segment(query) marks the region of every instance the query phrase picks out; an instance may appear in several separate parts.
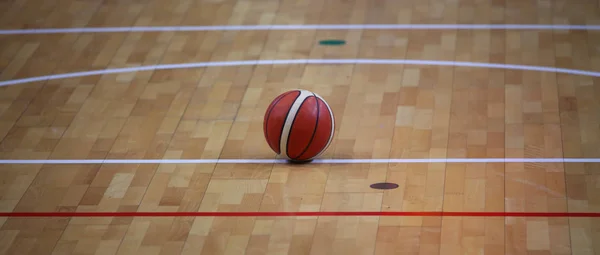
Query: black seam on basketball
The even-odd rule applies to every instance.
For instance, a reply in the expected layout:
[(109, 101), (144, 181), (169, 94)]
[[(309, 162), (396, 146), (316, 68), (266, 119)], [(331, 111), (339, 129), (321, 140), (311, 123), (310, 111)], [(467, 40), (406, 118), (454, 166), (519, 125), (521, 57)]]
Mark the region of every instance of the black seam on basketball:
[[(281, 140), (283, 133), (283, 129), (285, 128), (285, 124), (286, 122), (293, 105), (298, 98), (302, 95), (302, 93), (301, 91), (297, 91), (299, 92), (295, 99), (292, 101), (292, 105), (289, 107), (287, 112), (285, 116), (283, 124), (281, 128), (281, 131), (277, 140), (280, 153), (281, 153), (281, 147), (280, 149), (281, 144)], [(286, 155), (288, 154), (287, 151), (287, 147), (286, 149)], [(288, 134), (288, 142), (289, 140), (289, 132)], [(294, 115), (294, 119), (295, 121), (295, 117)], [(293, 127), (293, 123), (292, 121), (292, 125)], [(291, 129), (290, 127), (290, 131), (291, 133)], [(286, 145), (287, 146), (287, 142)]]
[[(268, 137), (268, 133), (266, 129), (268, 128), (268, 123), (270, 116), (270, 115), (280, 101), (286, 96), (295, 91), (289, 91), (279, 96), (275, 101), (275, 102), (269, 111), (268, 111), (265, 122), (265, 137), (267, 142), (269, 141)], [(278, 148), (280, 146), (279, 142), (278, 144)], [(285, 125), (285, 121), (284, 124), (282, 125)], [(280, 152), (280, 147), (279, 150)], [(281, 134), (280, 135), (281, 137)]]
[(299, 158), (303, 156), (306, 152), (310, 146), (315, 137), (319, 122), (320, 114), (319, 100), (313, 92), (314, 99), (315, 98), (317, 109), (317, 116), (315, 126), (313, 130), (312, 135), (308, 143), (302, 152), (297, 158)]
[(291, 159), (297, 159), (295, 158), (290, 157), (289, 152), (289, 140), (292, 134), (293, 128), (296, 118), (298, 115), (298, 114), (302, 108), (303, 105), (307, 100), (310, 96), (307, 96), (302, 102), (298, 108), (298, 109), (294, 117), (290, 126), (290, 130), (287, 137), (286, 148), (286, 156)]

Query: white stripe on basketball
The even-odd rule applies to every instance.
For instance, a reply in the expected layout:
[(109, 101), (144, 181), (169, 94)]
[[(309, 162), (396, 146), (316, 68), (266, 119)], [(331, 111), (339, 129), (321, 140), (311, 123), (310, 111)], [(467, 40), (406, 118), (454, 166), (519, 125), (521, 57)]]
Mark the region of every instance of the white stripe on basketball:
[(333, 139), (335, 128), (335, 121), (332, 109), (330, 107), (326, 101), (320, 96), (315, 93), (315, 96), (321, 100), (326, 105), (327, 109), (330, 114), (331, 120), (331, 131), (330, 136), (327, 143), (319, 153), (314, 157), (312, 158), (316, 158), (323, 154), (329, 146)]
[(290, 109), (286, 118), (280, 138), (280, 155), (286, 158), (286, 159), (290, 159), (287, 153), (287, 143), (289, 134), (291, 130), (292, 124), (298, 112), (300, 107), (307, 97), (314, 95), (309, 91), (300, 89), (300, 95), (296, 99), (290, 108)]

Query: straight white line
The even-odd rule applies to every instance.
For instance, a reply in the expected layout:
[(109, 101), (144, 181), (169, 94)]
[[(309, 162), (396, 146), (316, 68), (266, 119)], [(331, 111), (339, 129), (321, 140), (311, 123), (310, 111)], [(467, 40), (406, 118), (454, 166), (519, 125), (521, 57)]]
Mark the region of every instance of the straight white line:
[(557, 25), (549, 24), (545, 25), (541, 24), (318, 24), (314, 25), (232, 25), (210, 26), (148, 26), (126, 27), (93, 27), (69, 28), (25, 29), (0, 30), (0, 35), (39, 34), (78, 33), (106, 33), (129, 32), (158, 32), (181, 31), (239, 31), (248, 30), (252, 31), (267, 30), (384, 30), (485, 30), (600, 30), (600, 25)]
[[(600, 158), (443, 158), (403, 159), (400, 158), (396, 159), (316, 159), (309, 164), (376, 164), (399, 163), (600, 163)], [(105, 159), (73, 159), (69, 160), (65, 159), (51, 160), (9, 160), (0, 160), (0, 164), (8, 165), (13, 164), (278, 164), (287, 163), (288, 161), (280, 159)]]
[(79, 72), (34, 77), (4, 81), (0, 82), (0, 87), (32, 82), (71, 78), (98, 75), (157, 70), (192, 68), (233, 66), (264, 65), (314, 64), (372, 64), (395, 65), (403, 64), (408, 65), (449, 66), (487, 68), (519, 70), (530, 71), (551, 72), (587, 76), (600, 77), (600, 72), (550, 67), (521, 65), (500, 64), (473, 62), (445, 61), (423, 60), (395, 59), (291, 59), (287, 60), (259, 60), (237, 61), (207, 62), (203, 62), (176, 64), (168, 64), (109, 69)]

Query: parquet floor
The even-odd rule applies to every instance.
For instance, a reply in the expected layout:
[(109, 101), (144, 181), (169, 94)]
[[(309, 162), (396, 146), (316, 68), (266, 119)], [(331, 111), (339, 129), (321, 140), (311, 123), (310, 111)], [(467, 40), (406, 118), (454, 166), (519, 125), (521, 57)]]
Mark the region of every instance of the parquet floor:
[[(165, 254), (231, 255), (236, 254), (458, 254), (600, 254), (600, 86), (600, 31), (545, 29), (372, 29), (228, 30), (218, 29), (210, 31), (178, 31), (28, 34), (0, 34), (0, 82), (9, 82), (0, 87), (0, 159), (26, 161), (0, 163), (0, 238), (0, 254)], [(0, 29), (19, 29), (87, 27), (362, 24), (600, 24), (599, 1), (577, 0), (428, 0), (304, 0), (151, 0), (145, 1), (123, 0), (0, 0)], [(276, 159), (262, 135), (262, 117), (269, 102), (281, 92), (297, 88), (309, 89), (325, 97), (336, 115), (335, 140), (321, 159), (341, 159), (337, 162), (298, 165), (250, 161)], [(292, 64), (228, 65), (100, 74), (26, 82), (14, 80), (48, 75), (119, 68), (202, 62), (291, 60), (296, 59), (366, 59), (454, 61), (551, 67), (591, 71), (585, 75), (548, 71), (427, 64)], [(9, 212), (217, 212), (211, 216), (192, 215), (77, 217), (54, 215), (23, 217)], [(461, 158), (463, 162), (378, 163), (371, 159), (428, 159)], [(303, 215), (259, 215), (255, 212), (356, 212), (350, 216)], [(559, 162), (492, 162), (490, 158), (554, 158)], [(204, 159), (202, 163), (139, 163), (138, 159)], [(387, 191), (371, 189), (368, 185), (385, 181), (399, 184), (399, 188)], [(318, 45), (319, 40), (342, 39), (348, 43), (339, 47)], [(416, 212), (414, 216), (360, 214), (379, 211), (396, 213)], [(542, 212), (563, 213), (563, 218), (522, 214)], [(79, 160), (69, 165), (27, 160), (67, 160)], [(100, 159), (126, 160), (116, 164), (88, 163)], [(424, 215), (440, 211), (457, 212), (459, 216)], [(217, 163), (211, 159), (249, 160), (241, 163)], [(560, 162), (562, 158), (584, 158), (582, 162)], [(586, 218), (566, 213), (590, 213)], [(221, 212), (240, 212), (233, 216), (217, 214)], [(361, 164), (349, 159), (367, 159)]]

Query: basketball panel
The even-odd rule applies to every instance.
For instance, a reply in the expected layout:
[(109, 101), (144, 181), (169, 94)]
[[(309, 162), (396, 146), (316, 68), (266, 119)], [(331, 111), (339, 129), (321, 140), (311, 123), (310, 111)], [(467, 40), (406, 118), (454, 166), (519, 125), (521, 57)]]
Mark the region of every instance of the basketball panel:
[(294, 91), (282, 96), (278, 102), (273, 104), (270, 110), (265, 117), (265, 137), (269, 146), (270, 146), (272, 150), (279, 154), (281, 150), (280, 145), (280, 141), (285, 122), (292, 105), (293, 105), (300, 93), (299, 91)]
[(333, 140), (335, 133), (335, 117), (333, 111), (325, 99), (316, 94), (315, 94), (319, 99), (320, 103), (321, 103), (327, 107), (330, 116), (329, 118), (331, 122), (331, 129), (330, 136), (327, 143), (323, 149), (315, 156), (313, 158), (319, 157), (322, 154), (327, 150), (333, 141)]
[(299, 110), (305, 99), (309, 97), (314, 96), (314, 93), (306, 90), (299, 89), (300, 93), (290, 109), (290, 111), (283, 127), (283, 131), (281, 135), (280, 144), (280, 155), (286, 158), (290, 159), (287, 152), (289, 139), (288, 138), (291, 132), (293, 122), (297, 115)]
[(291, 93), (293, 91), (289, 91), (279, 95), (274, 99), (272, 101), (267, 108), (264, 115), (263, 124), (263, 130), (265, 137), (266, 139), (268, 135), (267, 131), (267, 127), (268, 119), (273, 109), (279, 102), (283, 97)]
[(295, 159), (303, 154), (310, 144), (313, 137), (318, 120), (319, 108), (318, 110), (317, 98), (313, 96), (309, 96), (301, 104), (293, 121), (292, 122), (287, 144), (287, 156), (291, 159)]
[(327, 105), (323, 101), (319, 99), (317, 101), (319, 109), (318, 120), (318, 125), (317, 125), (311, 142), (304, 152), (300, 155), (299, 155), (297, 160), (309, 160), (321, 154), (322, 151), (326, 150), (332, 138), (333, 128), (333, 121), (331, 111)]

